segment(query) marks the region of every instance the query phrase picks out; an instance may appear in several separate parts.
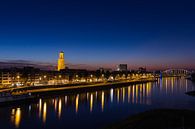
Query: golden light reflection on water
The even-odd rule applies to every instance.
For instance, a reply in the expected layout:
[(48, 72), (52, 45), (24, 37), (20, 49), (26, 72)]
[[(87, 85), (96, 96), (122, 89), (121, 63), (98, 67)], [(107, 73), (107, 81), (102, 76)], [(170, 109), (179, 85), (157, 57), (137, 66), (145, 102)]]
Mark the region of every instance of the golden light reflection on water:
[[(138, 84), (120, 88), (112, 88), (109, 90), (99, 90), (91, 92), (87, 92), (79, 94), (72, 94), (64, 96), (65, 95), (61, 96), (50, 99), (39, 99), (39, 101), (28, 108), (25, 108), (32, 112), (36, 111), (36, 117), (41, 119), (39, 120), (46, 124), (46, 118), (51, 115), (46, 114), (48, 113), (52, 110), (56, 116), (56, 118), (62, 119), (61, 118), (66, 115), (62, 114), (67, 112), (65, 111), (70, 111), (74, 114), (84, 110), (87, 110), (87, 112), (93, 113), (97, 110), (104, 112), (110, 105), (113, 106), (125, 104), (127, 105), (136, 104), (151, 105), (153, 101), (152, 100), (153, 95), (163, 95), (163, 96), (167, 95), (168, 97), (173, 94), (178, 92), (183, 92), (188, 90), (192, 90), (188, 87), (188, 80), (180, 80), (169, 78), (164, 78), (161, 82), (161, 79), (159, 84), (149, 83)], [(24, 114), (25, 110), (18, 108), (14, 108), (10, 111), (11, 115), (11, 121), (16, 128), (20, 127), (21, 119), (21, 109), (23, 114)], [(68, 110), (64, 109), (67, 108)]]
[(11, 116), (11, 123), (16, 123), (14, 122), (15, 120), (15, 109), (12, 109)]
[(76, 102), (75, 106), (76, 110), (76, 113), (78, 113), (79, 103), (79, 93), (76, 97)]
[(166, 93), (167, 95), (167, 93), (168, 89), (167, 91), (168, 85), (168, 79), (166, 77), (165, 81)]
[(143, 84), (143, 94), (144, 98), (146, 95), (145, 90), (145, 86), (147, 85)]
[(104, 109), (104, 91), (102, 91), (102, 95), (101, 99), (102, 97), (101, 102), (101, 108), (103, 113)]
[(43, 123), (47, 122), (46, 121), (47, 113), (47, 104), (48, 103), (44, 102), (43, 109)]
[[(11, 112), (15, 115), (13, 116), (15, 117), (11, 119), (14, 119), (14, 124), (16, 128), (19, 128), (21, 120), (21, 109), (19, 108), (17, 108), (16, 111)], [(14, 114), (14, 113), (15, 113), (16, 114)]]
[(147, 83), (146, 86), (146, 92), (147, 98), (149, 95), (149, 91), (150, 93), (149, 88), (149, 83)]
[(58, 108), (58, 117), (60, 120), (62, 109), (62, 103), (61, 99), (59, 99)]
[(128, 87), (128, 104), (130, 101), (130, 95), (131, 89), (132, 88)]
[(174, 78), (171, 78), (171, 91), (173, 94), (174, 88)]
[(54, 108), (56, 112), (57, 110), (57, 101), (58, 103), (57, 97), (54, 101)]
[(98, 96), (98, 92), (96, 90), (96, 100)]
[[(94, 109), (94, 104), (99, 102), (100, 100), (101, 107), (101, 111), (103, 112), (105, 108), (105, 100), (109, 100), (108, 102), (112, 103), (116, 103), (117, 101), (118, 105), (120, 102), (125, 103), (127, 99), (128, 104), (129, 103), (142, 104), (150, 104), (151, 98), (151, 89), (152, 83), (147, 83), (145, 84), (141, 84), (133, 85), (128, 87), (118, 88), (111, 88), (110, 90), (104, 91), (97, 91), (94, 93), (89, 92), (81, 94), (77, 94), (76, 96), (70, 96), (58, 97), (54, 99), (51, 99), (54, 101), (51, 101), (52, 105), (54, 105), (54, 109), (57, 114), (58, 118), (61, 118), (63, 105), (64, 105), (64, 107), (70, 106), (70, 104), (75, 103), (75, 112), (78, 113), (79, 111), (79, 103), (82, 104), (87, 101), (88, 104), (89, 102), (89, 112), (92, 112)], [(44, 103), (44, 107), (40, 106), (42, 105), (42, 101), (40, 98), (39, 103), (39, 112), (42, 114), (40, 115), (45, 114), (41, 112), (47, 112), (46, 111), (46, 109), (43, 110), (43, 108), (47, 108), (46, 107), (46, 103)]]
[(135, 90), (136, 94), (135, 99), (136, 97), (136, 103), (138, 103), (138, 91), (139, 85), (137, 85), (136, 87), (135, 85)]
[(119, 98), (120, 100), (119, 96), (120, 98), (120, 92), (118, 88), (117, 91), (117, 103), (119, 103)]
[(94, 111), (93, 110), (93, 94), (91, 94), (90, 99), (90, 112)]
[(122, 92), (123, 104), (125, 101), (125, 88), (122, 88)]
[(65, 105), (66, 105), (68, 100), (67, 96), (65, 96)]
[(41, 117), (42, 107), (42, 99), (39, 99), (39, 117)]
[(11, 122), (14, 124), (15, 128), (19, 128), (21, 120), (21, 109), (19, 108), (15, 109), (12, 109), (11, 114)]
[(132, 94), (132, 103), (134, 103), (135, 97), (135, 85), (133, 85), (132, 88), (133, 89)]
[(89, 93), (87, 91), (87, 102), (89, 99)]

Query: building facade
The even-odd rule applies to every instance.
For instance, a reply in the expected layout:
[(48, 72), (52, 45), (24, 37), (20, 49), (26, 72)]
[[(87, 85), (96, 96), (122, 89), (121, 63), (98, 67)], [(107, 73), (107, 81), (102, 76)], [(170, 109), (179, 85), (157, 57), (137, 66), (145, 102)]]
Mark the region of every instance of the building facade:
[(127, 71), (128, 69), (127, 68), (127, 64), (119, 64), (117, 67), (117, 71)]

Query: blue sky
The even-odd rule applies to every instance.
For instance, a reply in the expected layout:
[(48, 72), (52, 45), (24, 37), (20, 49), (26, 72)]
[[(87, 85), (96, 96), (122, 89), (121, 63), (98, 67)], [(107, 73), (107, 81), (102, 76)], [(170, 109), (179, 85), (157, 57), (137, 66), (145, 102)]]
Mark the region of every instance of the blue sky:
[(4, 1), (0, 1), (0, 60), (24, 60), (55, 63), (58, 57), (58, 52), (62, 50), (65, 54), (66, 62), (73, 64), (85, 64), (97, 66), (112, 66), (121, 63), (127, 63), (131, 66), (141, 66), (143, 65), (151, 67), (175, 66), (180, 67), (194, 67), (195, 65), (195, 8), (195, 2), (188, 0), (157, 0), (122, 0), (118, 1), (112, 0), (76, 0), (63, 0), (65, 1), (57, 0), (8, 0)]

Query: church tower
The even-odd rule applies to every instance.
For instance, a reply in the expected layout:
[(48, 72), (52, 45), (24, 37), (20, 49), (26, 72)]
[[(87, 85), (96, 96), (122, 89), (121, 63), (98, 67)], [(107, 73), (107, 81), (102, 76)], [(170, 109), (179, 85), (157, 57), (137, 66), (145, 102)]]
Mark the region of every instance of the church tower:
[(63, 70), (61, 69), (65, 69), (65, 63), (64, 56), (64, 52), (61, 51), (59, 54), (58, 63), (58, 71)]

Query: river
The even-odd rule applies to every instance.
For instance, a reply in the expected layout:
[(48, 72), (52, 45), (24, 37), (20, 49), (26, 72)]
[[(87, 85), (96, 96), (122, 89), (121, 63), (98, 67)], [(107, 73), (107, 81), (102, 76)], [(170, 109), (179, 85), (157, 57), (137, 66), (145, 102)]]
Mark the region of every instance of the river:
[(148, 82), (148, 83), (132, 85), (124, 87), (116, 88), (112, 88), (104, 90), (92, 91), (88, 91), (80, 93), (65, 94), (61, 94), (58, 96), (51, 96), (44, 98), (40, 98), (37, 102), (33, 102), (29, 104), (20, 104), (13, 106), (6, 106), (0, 107), (0, 129), (41, 129), (45, 128), (50, 129), (75, 129), (79, 128), (92, 129), (96, 129), (104, 127), (108, 125), (126, 118), (131, 115), (146, 111), (151, 109), (166, 108), (189, 109), (195, 109), (195, 98), (187, 95), (184, 93), (195, 89), (195, 84), (189, 80), (182, 78), (171, 77), (169, 78), (164, 78), (160, 79), (156, 82)]

